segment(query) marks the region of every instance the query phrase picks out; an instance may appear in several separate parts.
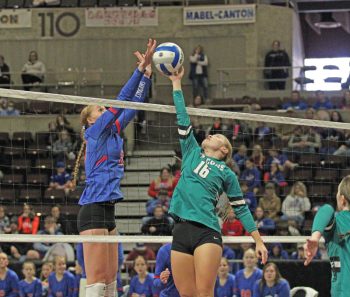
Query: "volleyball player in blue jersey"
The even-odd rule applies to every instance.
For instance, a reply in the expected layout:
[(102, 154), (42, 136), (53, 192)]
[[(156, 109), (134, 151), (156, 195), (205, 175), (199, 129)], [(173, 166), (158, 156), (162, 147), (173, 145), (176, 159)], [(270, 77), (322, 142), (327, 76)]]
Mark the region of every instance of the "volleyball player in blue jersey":
[(73, 274), (66, 270), (67, 266), (66, 265), (66, 261), (65, 257), (61, 256), (56, 256), (54, 263), (54, 272), (51, 273), (49, 277), (49, 290), (48, 297), (74, 297), (74, 285), (75, 279)]
[(22, 297), (42, 297), (43, 293), (42, 292), (42, 285), (40, 280), (35, 277), (35, 266), (33, 262), (24, 262), (22, 268), (23, 266), (22, 272), (25, 277), (24, 279), (19, 282), (19, 296)]
[[(81, 235), (116, 235), (116, 227), (114, 215), (114, 204), (124, 198), (120, 188), (120, 183), (124, 173), (123, 154), (123, 141), (119, 134), (134, 117), (137, 111), (126, 109), (122, 110), (114, 108), (107, 109), (103, 106), (89, 105), (81, 111), (81, 122), (85, 129), (83, 145), (78, 155), (74, 176), (76, 180), (80, 159), (85, 151), (86, 186), (78, 203), (82, 206), (78, 215), (78, 229)], [(84, 258), (87, 280), (86, 295), (90, 297), (114, 297), (116, 292), (116, 277), (118, 268), (117, 262), (118, 254), (117, 244), (91, 243), (84, 243)], [(138, 53), (139, 65), (118, 96), (117, 100), (124, 100), (142, 102), (148, 92), (151, 82), (150, 78), (151, 74), (151, 58), (157, 43), (150, 38), (145, 55)]]
[(229, 265), (228, 260), (224, 257), (222, 257), (220, 263), (219, 269), (218, 270), (218, 274), (215, 285), (214, 296), (217, 297), (232, 297), (234, 293), (235, 283), (235, 277), (233, 274), (229, 273)]
[(157, 254), (155, 272), (153, 284), (156, 290), (160, 292), (159, 297), (178, 297), (180, 296), (174, 283), (171, 270), (171, 244), (169, 243), (164, 245), (159, 249)]
[(17, 274), (12, 270), (8, 268), (9, 261), (7, 255), (1, 251), (0, 256), (0, 296), (13, 297), (18, 297), (19, 295), (19, 280)]

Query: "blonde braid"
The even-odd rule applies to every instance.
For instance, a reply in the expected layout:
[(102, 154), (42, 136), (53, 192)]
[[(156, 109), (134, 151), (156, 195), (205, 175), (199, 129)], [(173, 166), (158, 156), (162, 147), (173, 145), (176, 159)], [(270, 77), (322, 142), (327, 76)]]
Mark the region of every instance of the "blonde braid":
[(81, 159), (83, 155), (84, 150), (85, 152), (86, 143), (84, 139), (84, 134), (85, 130), (84, 125), (81, 130), (80, 137), (81, 135), (82, 143), (78, 154), (74, 168), (73, 174), (72, 187), (75, 189), (77, 185), (78, 176), (79, 172)]

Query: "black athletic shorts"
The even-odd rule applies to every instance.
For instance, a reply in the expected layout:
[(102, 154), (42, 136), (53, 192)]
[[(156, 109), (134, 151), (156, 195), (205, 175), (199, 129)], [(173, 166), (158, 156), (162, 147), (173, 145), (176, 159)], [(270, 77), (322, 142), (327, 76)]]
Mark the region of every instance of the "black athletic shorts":
[(109, 232), (116, 228), (115, 215), (115, 201), (108, 202), (94, 203), (84, 205), (80, 208), (77, 219), (77, 223), (78, 231), (80, 232), (93, 229), (107, 229)]
[(196, 248), (202, 245), (207, 243), (211, 243), (216, 244), (222, 247), (222, 237), (220, 233), (202, 224), (196, 222), (190, 221), (180, 221), (175, 223), (173, 230), (172, 250), (188, 254), (193, 255)]

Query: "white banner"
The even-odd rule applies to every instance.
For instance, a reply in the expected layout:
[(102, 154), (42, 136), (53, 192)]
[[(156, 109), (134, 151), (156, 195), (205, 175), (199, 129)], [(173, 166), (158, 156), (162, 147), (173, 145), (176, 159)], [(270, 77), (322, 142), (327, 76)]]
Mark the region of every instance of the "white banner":
[(256, 9), (255, 5), (226, 5), (224, 6), (199, 6), (185, 7), (183, 13), (184, 25), (208, 25), (225, 24), (246, 23), (250, 23), (255, 22), (256, 16)]
[(4, 10), (0, 10), (0, 28), (30, 28), (32, 25), (32, 14), (31, 10), (25, 9), (15, 9), (17, 10), (10, 9), (6, 9)]
[(157, 8), (149, 7), (138, 8), (130, 7), (112, 7), (110, 8), (92, 8), (86, 9), (85, 14), (86, 27), (122, 27), (145, 26), (158, 26), (158, 12)]

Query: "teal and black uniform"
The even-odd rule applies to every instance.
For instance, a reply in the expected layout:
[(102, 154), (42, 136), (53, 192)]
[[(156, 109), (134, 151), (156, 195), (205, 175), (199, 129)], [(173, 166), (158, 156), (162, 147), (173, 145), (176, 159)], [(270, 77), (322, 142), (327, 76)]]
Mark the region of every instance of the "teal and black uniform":
[(324, 236), (328, 255), (330, 259), (332, 272), (331, 289), (331, 297), (350, 297), (349, 283), (350, 279), (350, 211), (341, 211), (336, 213), (331, 205), (325, 205), (320, 208), (315, 217), (311, 232), (319, 231)]
[[(182, 156), (182, 160), (181, 177), (174, 192), (171, 200), (169, 212), (180, 224), (186, 222), (200, 229), (198, 232), (204, 232), (208, 238), (206, 241), (199, 238), (194, 239), (194, 247), (186, 252), (192, 254), (196, 246), (210, 242), (221, 244), (221, 232), (215, 208), (219, 197), (224, 192), (226, 193), (238, 219), (242, 221), (246, 231), (250, 232), (257, 230), (251, 214), (245, 202), (236, 175), (226, 165), (224, 161), (206, 156), (194, 137), (189, 117), (186, 110), (182, 91), (173, 91), (173, 98), (176, 109)], [(176, 242), (176, 236), (177, 232), (185, 241), (184, 230), (179, 231), (179, 226), (175, 226), (173, 234), (174, 240), (172, 249), (178, 250)], [(187, 238), (187, 242), (191, 241)]]

